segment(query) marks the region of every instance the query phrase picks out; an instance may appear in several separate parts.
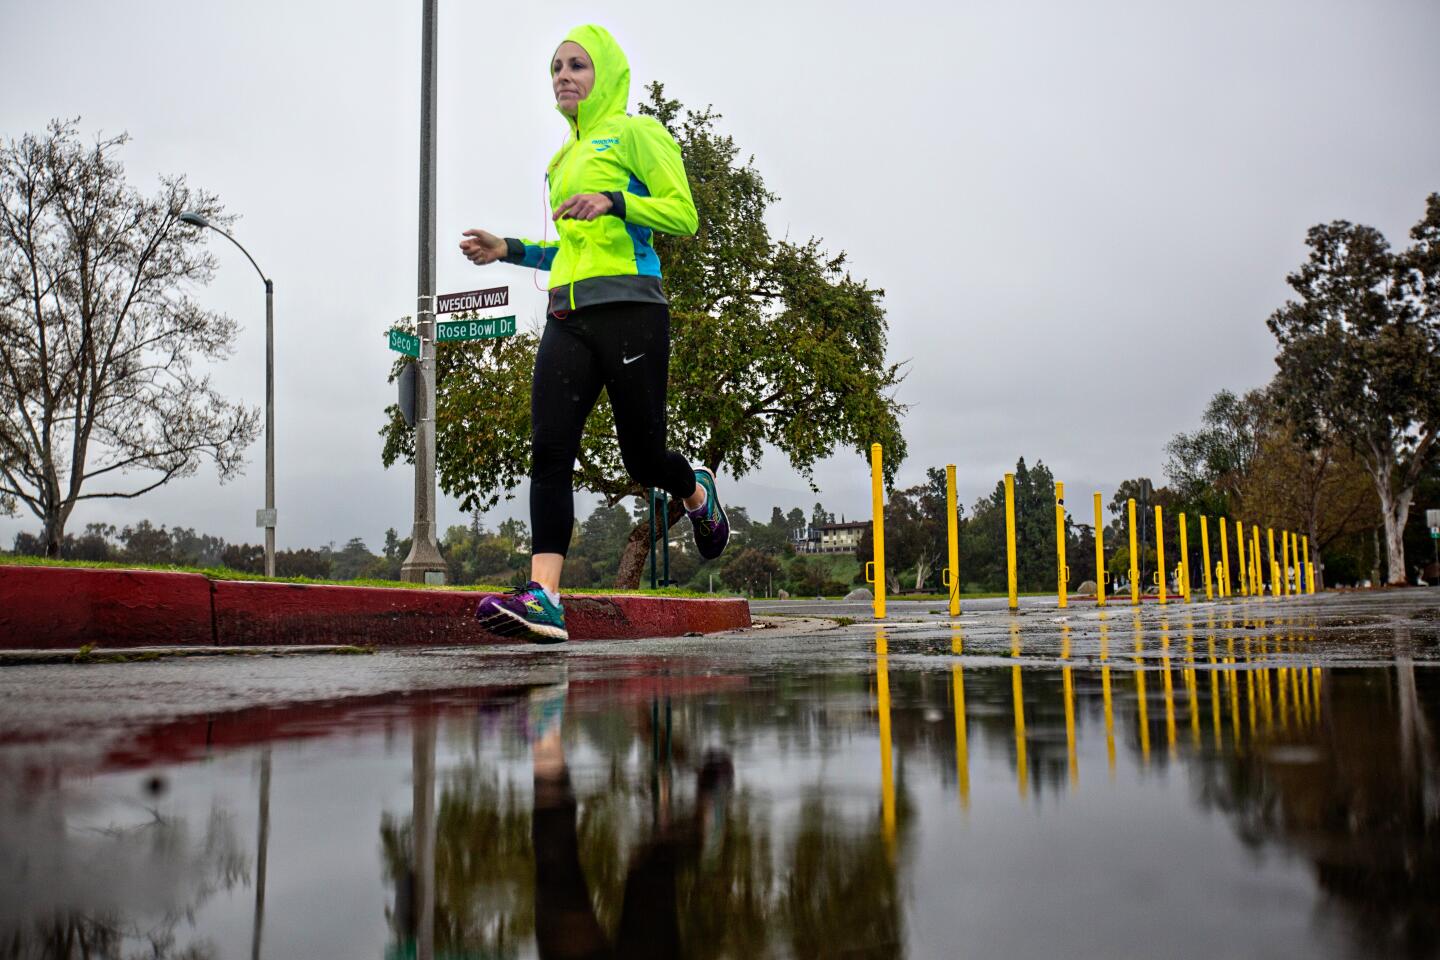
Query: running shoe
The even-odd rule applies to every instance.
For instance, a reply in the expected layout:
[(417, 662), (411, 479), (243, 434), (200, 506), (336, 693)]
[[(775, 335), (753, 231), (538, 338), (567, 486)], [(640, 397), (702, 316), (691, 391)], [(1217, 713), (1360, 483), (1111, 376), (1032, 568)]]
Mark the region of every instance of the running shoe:
[(537, 582), (531, 581), (526, 586), (501, 594), (486, 595), (479, 603), (475, 616), (483, 627), (503, 637), (516, 637), (539, 643), (556, 643), (568, 640), (563, 608), (560, 604), (551, 602), (544, 589)]
[(702, 467), (694, 470), (696, 481), (706, 492), (706, 502), (701, 508), (687, 512), (692, 524), (696, 546), (704, 559), (711, 560), (720, 556), (728, 541), (730, 531), (726, 515), (716, 496), (714, 474), (709, 469)]

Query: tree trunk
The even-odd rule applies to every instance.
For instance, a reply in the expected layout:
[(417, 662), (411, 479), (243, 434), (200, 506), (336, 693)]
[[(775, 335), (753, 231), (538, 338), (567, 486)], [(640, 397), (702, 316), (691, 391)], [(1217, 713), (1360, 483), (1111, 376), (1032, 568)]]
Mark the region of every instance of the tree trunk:
[(1405, 489), (1396, 494), (1391, 494), (1388, 483), (1377, 483), (1382, 516), (1387, 565), (1387, 585), (1404, 585), (1407, 581), (1407, 570), (1405, 563), (1403, 536), (1413, 492), (1413, 487)]
[(58, 511), (51, 512), (47, 511), (44, 524), (43, 533), (45, 544), (45, 557), (52, 559), (60, 559), (64, 535), (64, 527), (65, 521)]
[[(1313, 572), (1314, 587), (1317, 592), (1322, 592), (1325, 588), (1325, 580), (1323, 569), (1322, 551), (1318, 534), (1316, 511), (1312, 510), (1307, 522), (1307, 530), (1310, 547), (1310, 561)], [(1305, 571), (1305, 577), (1311, 577), (1311, 571)]]
[(632, 530), (622, 552), (614, 585), (618, 589), (638, 589), (649, 555), (650, 523), (646, 521), (636, 525)]
[[(650, 535), (651, 525), (647, 520), (639, 523), (633, 528), (623, 550), (618, 567), (614, 586), (618, 589), (639, 589), (649, 558)], [(667, 537), (669, 527), (673, 526), (684, 512), (682, 503), (672, 498), (669, 502), (668, 517), (669, 522), (666, 527)], [(664, 545), (657, 543), (657, 563)]]

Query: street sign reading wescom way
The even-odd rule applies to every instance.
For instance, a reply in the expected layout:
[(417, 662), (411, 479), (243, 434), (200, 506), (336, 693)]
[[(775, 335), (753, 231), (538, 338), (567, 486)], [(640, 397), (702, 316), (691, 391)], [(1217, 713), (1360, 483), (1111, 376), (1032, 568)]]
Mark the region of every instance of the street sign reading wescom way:
[(441, 314), (509, 306), (509, 287), (497, 287), (477, 290), (438, 295), (436, 299), (436, 313)]

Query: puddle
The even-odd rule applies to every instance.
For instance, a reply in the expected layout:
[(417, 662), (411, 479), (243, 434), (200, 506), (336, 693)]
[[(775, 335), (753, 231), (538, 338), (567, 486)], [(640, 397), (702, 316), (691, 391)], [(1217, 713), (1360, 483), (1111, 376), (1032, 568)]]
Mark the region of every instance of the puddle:
[(1290, 638), (1205, 642), (1181, 635), (1140, 643), (1118, 629), (1074, 663), (1068, 632), (1058, 661), (1001, 663), (1008, 634), (989, 658), (905, 654), (884, 635), (837, 666), (726, 671), (677, 655), (649, 665), (643, 677), (592, 660), (566, 674), (548, 654), (543, 686), (474, 688), (202, 715), (134, 728), (102, 751), (48, 766), (17, 746), (0, 752), (0, 957), (677, 957), (1323, 957), (1440, 955), (1440, 746), (1440, 672), (1406, 663), (1351, 668), (1313, 660)]

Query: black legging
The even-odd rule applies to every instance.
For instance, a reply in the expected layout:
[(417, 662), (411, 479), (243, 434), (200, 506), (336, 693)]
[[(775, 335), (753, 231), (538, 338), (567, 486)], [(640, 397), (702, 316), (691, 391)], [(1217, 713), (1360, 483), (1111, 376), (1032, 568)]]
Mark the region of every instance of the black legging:
[(532, 455), (530, 503), (534, 553), (567, 553), (574, 521), (573, 472), (586, 420), (604, 387), (612, 408), (623, 461), (630, 476), (643, 487), (660, 487), (679, 500), (695, 492), (694, 471), (684, 455), (666, 448), (666, 401), (670, 347), (668, 306), (645, 302), (612, 302), (572, 311), (561, 320), (549, 315), (537, 352), (531, 393)]

